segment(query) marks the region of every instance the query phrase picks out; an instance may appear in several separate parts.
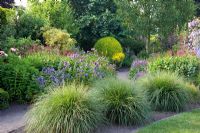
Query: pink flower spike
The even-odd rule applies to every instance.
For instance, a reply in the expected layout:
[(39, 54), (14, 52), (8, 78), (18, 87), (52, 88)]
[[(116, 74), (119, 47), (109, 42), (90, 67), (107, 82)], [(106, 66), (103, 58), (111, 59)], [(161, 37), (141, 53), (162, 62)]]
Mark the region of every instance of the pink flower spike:
[(10, 48), (11, 52), (15, 52), (19, 49), (15, 48), (11, 48), (11, 50)]
[(4, 56), (5, 52), (4, 51), (0, 51), (0, 56)]

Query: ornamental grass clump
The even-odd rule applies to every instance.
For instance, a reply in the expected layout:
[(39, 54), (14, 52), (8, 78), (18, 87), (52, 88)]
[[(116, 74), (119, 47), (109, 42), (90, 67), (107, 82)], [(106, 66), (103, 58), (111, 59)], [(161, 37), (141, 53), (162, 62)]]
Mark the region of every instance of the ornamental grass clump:
[(87, 91), (83, 85), (78, 85), (72, 84), (70, 85), (59, 88), (56, 88), (50, 91), (39, 98), (28, 113), (27, 116), (26, 128), (26, 133), (89, 133), (93, 131), (102, 121), (103, 119), (102, 110), (103, 106), (100, 105), (103, 105), (97, 101), (90, 92), (87, 92)]
[(141, 124), (145, 122), (146, 119), (147, 121), (149, 109), (149, 105), (146, 99), (146, 97), (144, 93), (140, 91), (135, 89), (131, 84), (130, 82), (124, 81), (119, 80), (114, 78), (109, 78), (99, 81), (97, 81), (94, 86), (94, 90), (92, 91), (96, 92), (96, 98), (100, 100), (102, 104), (103, 103), (104, 103), (106, 107), (104, 111), (107, 118), (109, 122), (116, 124), (123, 125), (127, 126), (135, 124)]
[(185, 80), (176, 74), (175, 73), (165, 72), (158, 72), (151, 74), (137, 81), (137, 85), (143, 88), (147, 93), (148, 99), (150, 102), (152, 109), (158, 111), (166, 111), (179, 112), (184, 110), (186, 106), (189, 101), (190, 97), (190, 93), (189, 93), (188, 89), (190, 89), (187, 84), (188, 84)]

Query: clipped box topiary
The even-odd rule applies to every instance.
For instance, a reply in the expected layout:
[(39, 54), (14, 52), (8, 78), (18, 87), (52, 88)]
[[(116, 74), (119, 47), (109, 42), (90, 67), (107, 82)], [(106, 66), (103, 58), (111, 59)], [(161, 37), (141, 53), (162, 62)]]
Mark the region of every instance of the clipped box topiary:
[(99, 39), (95, 44), (94, 48), (95, 48), (99, 54), (105, 56), (114, 61), (116, 61), (121, 62), (124, 58), (125, 56), (123, 52), (123, 49), (119, 41), (113, 37), (106, 37)]
[(9, 104), (9, 96), (8, 92), (7, 92), (0, 88), (0, 110), (3, 109), (8, 108)]

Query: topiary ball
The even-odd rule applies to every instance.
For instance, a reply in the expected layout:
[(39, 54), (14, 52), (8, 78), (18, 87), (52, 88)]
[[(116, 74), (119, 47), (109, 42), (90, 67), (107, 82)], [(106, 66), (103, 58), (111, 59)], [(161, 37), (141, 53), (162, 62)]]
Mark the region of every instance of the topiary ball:
[(106, 37), (99, 39), (95, 44), (94, 48), (95, 48), (99, 54), (107, 57), (110, 59), (112, 59), (114, 55), (119, 54), (117, 53), (122, 53), (123, 55), (123, 50), (121, 45), (120, 42), (113, 37)]
[(184, 110), (186, 106), (189, 101), (190, 97), (189, 91), (186, 89), (189, 89), (188, 86), (184, 80), (178, 75), (174, 73), (168, 72), (157, 72), (152, 74), (151, 74), (144, 77), (137, 81), (138, 86), (139, 86), (147, 92), (148, 99), (150, 102), (152, 109), (158, 111), (162, 111), (179, 112)]
[(89, 133), (101, 123), (103, 119), (102, 110), (102, 104), (97, 101), (92, 95), (86, 91), (83, 85), (77, 85), (74, 84), (59, 88), (57, 88), (51, 90), (46, 94), (45, 94), (40, 98), (37, 101), (33, 106), (31, 110), (28, 112), (27, 117), (26, 132), (29, 133), (85, 133)]
[(113, 78), (110, 78), (99, 81), (95, 83), (93, 91), (94, 91), (96, 95), (95, 97), (101, 101), (101, 103), (104, 103), (106, 107), (105, 109), (105, 113), (106, 117), (111, 123), (128, 126), (134, 124), (139, 124), (143, 123), (147, 120), (149, 111), (149, 105), (146, 99), (146, 95), (142, 92), (138, 90), (134, 89), (130, 82), (128, 82)]
[(9, 104), (9, 96), (8, 92), (7, 92), (0, 88), (0, 110), (3, 109), (8, 108)]

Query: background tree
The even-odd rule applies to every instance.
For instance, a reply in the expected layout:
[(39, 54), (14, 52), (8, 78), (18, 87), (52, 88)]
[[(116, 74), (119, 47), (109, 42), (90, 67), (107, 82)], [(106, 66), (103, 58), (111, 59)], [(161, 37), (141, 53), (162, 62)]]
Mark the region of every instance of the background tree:
[[(160, 0), (157, 8), (158, 12), (156, 18), (157, 16), (157, 23), (156, 25), (158, 29), (158, 34), (160, 35), (164, 48), (169, 48), (171, 49), (173, 44), (176, 43), (176, 42), (172, 41), (175, 34), (179, 34), (185, 27), (190, 19), (192, 19), (196, 9), (193, 0), (178, 0), (180, 1), (174, 0), (170, 0), (166, 1), (164, 0)], [(176, 39), (174, 40), (176, 41)]]
[(196, 13), (196, 17), (197, 15), (199, 18), (200, 14), (200, 0), (194, 0), (197, 7)]
[(118, 19), (116, 19), (116, 5), (113, 0), (86, 0), (84, 1), (70, 0), (70, 2), (75, 12), (76, 18), (78, 23), (80, 27), (80, 31), (77, 35), (77, 39), (81, 47), (85, 50), (90, 50), (94, 45), (97, 40), (98, 39), (102, 37), (108, 36), (112, 36), (116, 37), (120, 36), (120, 34), (122, 30), (121, 25)]
[(74, 16), (74, 12), (71, 7), (68, 1), (69, 0), (64, 0), (60, 1), (56, 0), (46, 0), (42, 2), (39, 1), (41, 0), (29, 0), (29, 4), (28, 13), (30, 13), (35, 15), (38, 17), (46, 19), (50, 24), (51, 26), (62, 29), (66, 30), (70, 33), (74, 35), (78, 32), (78, 27), (76, 24), (76, 22)]
[[(156, 34), (158, 34), (161, 38), (164, 46), (168, 45), (166, 41), (168, 37), (172, 35), (178, 31), (179, 32), (183, 29), (186, 24), (193, 16), (196, 8), (193, 0), (167, 0), (169, 1), (161, 0), (134, 0), (136, 1), (128, 0), (119, 0), (117, 5), (122, 8), (121, 11), (121, 18), (123, 18), (123, 14), (126, 14), (126, 18), (129, 18), (128, 21), (125, 19), (123, 19), (123, 24), (128, 25), (131, 30), (135, 32), (137, 37), (138, 37), (146, 43), (146, 50), (147, 54), (149, 52), (149, 48), (151, 35)], [(128, 2), (129, 4), (126, 3)], [(127, 24), (130, 23), (132, 24)]]

